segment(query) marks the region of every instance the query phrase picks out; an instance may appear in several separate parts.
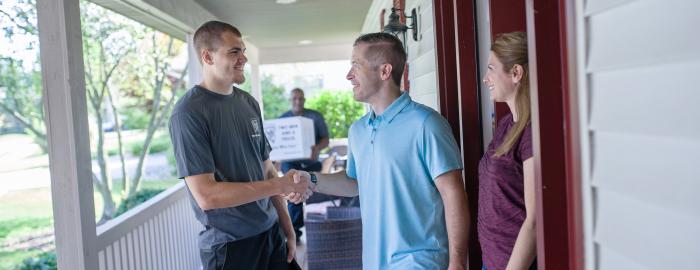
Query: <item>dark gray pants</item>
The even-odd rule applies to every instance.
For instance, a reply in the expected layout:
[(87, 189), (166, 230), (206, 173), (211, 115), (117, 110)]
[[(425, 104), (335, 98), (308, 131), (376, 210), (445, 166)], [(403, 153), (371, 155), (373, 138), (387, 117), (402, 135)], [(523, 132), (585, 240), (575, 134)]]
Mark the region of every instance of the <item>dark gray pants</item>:
[(252, 237), (236, 241), (219, 244), (214, 246), (210, 249), (200, 249), (200, 255), (204, 270), (232, 270), (236, 269), (247, 270), (280, 270), (295, 269), (296, 261), (292, 262), (293, 266), (286, 262), (287, 253), (286, 242), (277, 222), (272, 228), (267, 231)]

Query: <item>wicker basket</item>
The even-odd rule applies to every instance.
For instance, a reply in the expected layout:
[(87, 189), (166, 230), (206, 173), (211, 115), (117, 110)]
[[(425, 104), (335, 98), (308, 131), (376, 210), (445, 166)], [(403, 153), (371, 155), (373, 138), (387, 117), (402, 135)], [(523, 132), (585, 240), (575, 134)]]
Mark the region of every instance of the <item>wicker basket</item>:
[(360, 212), (359, 207), (327, 207), (327, 215), (313, 214), (309, 214), (305, 223), (306, 229), (308, 264), (309, 270), (346, 269), (362, 269), (362, 263), (361, 257), (362, 251), (362, 236)]

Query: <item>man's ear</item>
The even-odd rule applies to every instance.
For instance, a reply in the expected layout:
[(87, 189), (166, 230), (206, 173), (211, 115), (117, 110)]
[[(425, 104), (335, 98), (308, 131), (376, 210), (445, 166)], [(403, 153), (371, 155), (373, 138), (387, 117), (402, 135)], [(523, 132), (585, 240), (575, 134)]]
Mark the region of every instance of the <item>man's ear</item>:
[(202, 58), (202, 63), (212, 65), (213, 63), (213, 56), (211, 52), (206, 49), (203, 49), (200, 54), (201, 60)]
[(382, 64), (380, 68), (380, 76), (382, 80), (387, 80), (391, 79), (393, 67), (391, 64)]

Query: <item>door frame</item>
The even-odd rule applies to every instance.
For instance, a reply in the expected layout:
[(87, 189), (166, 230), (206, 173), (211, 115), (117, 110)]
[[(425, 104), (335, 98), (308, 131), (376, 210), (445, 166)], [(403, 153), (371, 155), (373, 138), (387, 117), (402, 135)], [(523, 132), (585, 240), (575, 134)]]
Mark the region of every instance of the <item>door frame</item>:
[(479, 82), (478, 78), (476, 25), (474, 1), (433, 0), (434, 22), (434, 30), (436, 38), (436, 53), (438, 92), (440, 111), (450, 124), (454, 135), (461, 147), (461, 151), (464, 168), (463, 172), (470, 213), (470, 225), (469, 254), (468, 259), (469, 269), (481, 269), (481, 251), (477, 236), (476, 221), (478, 194), (478, 164), (483, 154), (483, 135), (481, 127)]

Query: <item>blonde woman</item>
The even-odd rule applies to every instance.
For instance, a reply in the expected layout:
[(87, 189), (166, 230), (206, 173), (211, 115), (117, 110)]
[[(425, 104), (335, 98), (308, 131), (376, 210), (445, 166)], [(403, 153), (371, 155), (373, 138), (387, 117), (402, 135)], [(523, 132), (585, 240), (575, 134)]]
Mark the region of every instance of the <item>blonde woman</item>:
[(536, 269), (536, 244), (533, 154), (531, 137), (527, 43), (526, 33), (521, 32), (514, 32), (499, 35), (492, 44), (488, 64), (488, 70), (482, 82), (488, 87), (492, 100), (506, 103), (511, 112), (500, 119), (491, 142), (479, 165), (479, 195), (478, 232), (483, 254), (484, 268), (489, 270), (512, 269), (522, 270), (529, 269)]

